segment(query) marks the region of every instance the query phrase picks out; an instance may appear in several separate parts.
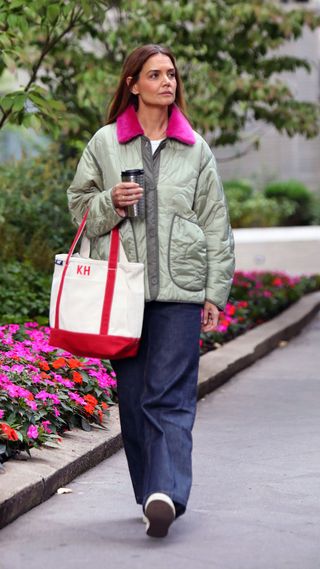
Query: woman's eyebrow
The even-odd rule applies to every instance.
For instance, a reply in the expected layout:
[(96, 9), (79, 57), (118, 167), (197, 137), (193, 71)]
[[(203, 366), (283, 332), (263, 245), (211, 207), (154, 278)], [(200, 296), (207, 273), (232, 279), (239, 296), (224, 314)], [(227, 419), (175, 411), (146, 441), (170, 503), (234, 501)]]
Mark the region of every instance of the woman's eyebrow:
[[(162, 70), (156, 69), (151, 69), (147, 71), (148, 73), (153, 72), (158, 72)], [(174, 71), (174, 67), (170, 68), (165, 71)]]

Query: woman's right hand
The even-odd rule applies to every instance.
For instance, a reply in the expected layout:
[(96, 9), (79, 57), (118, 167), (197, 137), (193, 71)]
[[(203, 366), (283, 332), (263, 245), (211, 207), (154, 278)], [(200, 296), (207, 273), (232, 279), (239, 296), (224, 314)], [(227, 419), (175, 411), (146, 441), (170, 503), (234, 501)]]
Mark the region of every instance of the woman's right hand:
[(111, 193), (112, 197), (113, 204), (115, 208), (121, 216), (126, 217), (126, 212), (125, 208), (131, 205), (137, 204), (143, 194), (143, 190), (137, 183), (131, 182), (121, 182), (114, 186)]

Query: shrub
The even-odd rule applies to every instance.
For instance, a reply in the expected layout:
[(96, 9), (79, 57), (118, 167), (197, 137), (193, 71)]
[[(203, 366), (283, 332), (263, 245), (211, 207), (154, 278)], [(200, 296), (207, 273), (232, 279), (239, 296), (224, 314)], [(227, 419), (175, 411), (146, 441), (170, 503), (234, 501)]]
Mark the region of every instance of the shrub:
[(312, 205), (312, 224), (315, 225), (320, 225), (320, 194), (319, 192), (315, 194), (313, 194)]
[(289, 180), (287, 181), (283, 181), (273, 182), (267, 185), (264, 190), (264, 194), (266, 198), (276, 200), (279, 204), (279, 208), (286, 201), (292, 202), (292, 212), (288, 215), (283, 214), (280, 221), (284, 225), (307, 225), (311, 223), (312, 219), (312, 205), (313, 199), (312, 192), (301, 182), (294, 180)]
[(228, 198), (232, 198), (238, 200), (246, 200), (250, 198), (253, 194), (253, 188), (250, 182), (246, 180), (236, 179), (235, 180), (231, 180), (224, 182), (223, 186), (225, 191)]
[(44, 324), (48, 322), (49, 304), (51, 281), (51, 275), (47, 275), (42, 272), (37, 270), (29, 263), (8, 262), (10, 263), (0, 263), (0, 296), (1, 300), (0, 309), (0, 324), (11, 323), (9, 322), (22, 323), (31, 320), (36, 320)]
[(246, 200), (238, 199), (232, 192), (227, 194), (228, 204), (231, 224), (233, 228), (256, 227), (270, 227), (279, 225), (280, 221), (283, 216), (292, 214), (293, 208), (292, 204), (288, 200), (284, 200), (279, 204), (278, 200), (266, 198), (263, 194), (259, 193), (254, 194), (253, 196)]
[(63, 251), (69, 245), (74, 232), (69, 215), (67, 204), (66, 190), (75, 173), (75, 161), (71, 159), (64, 163), (60, 158), (57, 150), (54, 145), (50, 150), (37, 157), (19, 161), (6, 163), (0, 166), (0, 182), (1, 186), (0, 207), (0, 261), (17, 261), (30, 263), (34, 267), (46, 272), (51, 272), (55, 253)]

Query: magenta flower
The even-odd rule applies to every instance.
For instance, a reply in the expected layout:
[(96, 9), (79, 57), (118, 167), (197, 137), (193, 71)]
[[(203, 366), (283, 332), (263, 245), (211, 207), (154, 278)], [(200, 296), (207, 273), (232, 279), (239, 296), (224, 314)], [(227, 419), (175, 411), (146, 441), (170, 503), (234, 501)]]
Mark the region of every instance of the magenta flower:
[(32, 439), (37, 439), (39, 435), (37, 426), (33, 425), (30, 425), (27, 432), (27, 436)]
[(4, 410), (0, 409), (0, 419), (2, 419), (3, 418), (5, 413)]
[(87, 403), (82, 397), (75, 393), (69, 391), (68, 393), (69, 397), (75, 401), (79, 404), (85, 406)]
[(49, 425), (52, 423), (48, 420), (44, 421), (41, 422), (43, 423), (41, 423), (45, 431), (45, 432), (50, 433), (52, 433), (52, 431), (49, 427)]
[(38, 406), (36, 402), (31, 400), (26, 400), (26, 402), (27, 406), (28, 406), (34, 411), (36, 411), (38, 408)]

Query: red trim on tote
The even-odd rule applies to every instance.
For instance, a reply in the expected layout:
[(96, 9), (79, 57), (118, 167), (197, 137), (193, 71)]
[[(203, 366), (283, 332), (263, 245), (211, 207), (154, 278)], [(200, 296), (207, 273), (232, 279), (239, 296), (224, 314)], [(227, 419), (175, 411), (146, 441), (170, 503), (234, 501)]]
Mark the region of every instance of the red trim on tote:
[(111, 232), (111, 239), (108, 263), (108, 269), (106, 285), (105, 290), (104, 300), (101, 317), (100, 334), (104, 335), (108, 334), (109, 324), (110, 320), (112, 303), (113, 299), (117, 270), (117, 264), (118, 260), (120, 239), (119, 232), (119, 227), (114, 227)]
[(55, 311), (55, 327), (59, 329), (59, 320), (60, 306), (63, 288), (67, 270), (69, 266), (69, 262), (71, 257), (78, 242), (84, 230), (89, 212), (88, 208), (79, 226), (75, 237), (68, 253), (61, 277), (57, 297)]
[(140, 338), (129, 338), (125, 337), (108, 335), (104, 336), (96, 334), (89, 334), (69, 331), (55, 328), (51, 328), (50, 332), (49, 341), (49, 345), (63, 349), (74, 355), (88, 357), (106, 359), (110, 358), (119, 359), (130, 357), (134, 357), (138, 351), (140, 342)]

